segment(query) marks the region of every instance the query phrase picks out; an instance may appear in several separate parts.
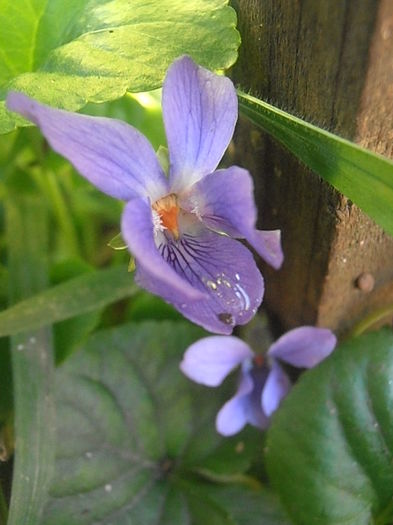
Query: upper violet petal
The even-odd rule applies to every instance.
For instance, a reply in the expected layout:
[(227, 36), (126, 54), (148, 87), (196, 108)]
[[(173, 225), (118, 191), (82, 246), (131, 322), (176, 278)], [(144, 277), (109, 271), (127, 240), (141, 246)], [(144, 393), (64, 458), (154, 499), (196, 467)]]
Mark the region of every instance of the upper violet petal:
[(199, 299), (205, 295), (181, 276), (164, 260), (157, 248), (154, 237), (154, 229), (151, 206), (146, 199), (140, 198), (135, 198), (127, 203), (123, 213), (121, 225), (122, 235), (129, 249), (135, 258), (138, 266), (143, 268), (165, 289), (170, 290), (179, 301)]
[(276, 269), (280, 267), (283, 261), (283, 255), (281, 247), (279, 230), (269, 231), (255, 230), (255, 224), (257, 215), (253, 192), (253, 181), (248, 171), (237, 166), (233, 166), (227, 169), (220, 170), (208, 175), (193, 185), (184, 199), (184, 205), (190, 209), (196, 211), (206, 225), (213, 230), (220, 231), (232, 236), (245, 238), (264, 259)]
[(211, 336), (200, 340), (191, 345), (185, 352), (180, 368), (186, 376), (198, 383), (214, 387), (220, 385), (224, 379), (232, 370), (246, 359), (252, 358), (253, 353), (246, 343), (236, 337), (228, 336)]
[(263, 279), (257, 267), (250, 251), (239, 242), (226, 236), (219, 235), (206, 229), (199, 223), (198, 230), (191, 234), (182, 234), (178, 241), (169, 242), (160, 248), (164, 258), (172, 268), (195, 288), (206, 294), (204, 298), (196, 301), (184, 301), (173, 289), (162, 285), (162, 280), (157, 280), (152, 273), (142, 266), (137, 267), (136, 280), (138, 284), (154, 294), (159, 295), (172, 304), (187, 318), (212, 332), (230, 335), (235, 324), (246, 324), (255, 314), (262, 300), (264, 289)]
[(315, 366), (328, 356), (333, 350), (337, 341), (335, 336), (331, 330), (327, 329), (308, 326), (293, 329), (282, 336), (269, 348), (268, 353), (271, 357), (277, 358), (299, 368), (310, 368)]
[(261, 400), (262, 408), (266, 416), (270, 417), (273, 412), (277, 409), (281, 401), (288, 393), (291, 387), (290, 381), (287, 375), (278, 363), (273, 363), (271, 370), (267, 378), (264, 386), (262, 392)]
[(239, 432), (248, 422), (248, 406), (250, 402), (250, 395), (253, 389), (253, 382), (249, 374), (243, 372), (241, 373), (240, 382), (236, 394), (230, 400), (225, 403), (218, 413), (216, 419), (216, 429), (221, 435), (230, 436)]
[(145, 137), (130, 125), (114, 119), (88, 116), (53, 108), (40, 103), (20, 93), (12, 92), (7, 96), (7, 107), (35, 123), (39, 127), (53, 149), (68, 159), (80, 173), (101, 191), (113, 197), (124, 200), (129, 200), (135, 196), (149, 195), (155, 200), (168, 192), (168, 182), (152, 147)]
[(195, 64), (189, 56), (183, 56), (174, 62), (169, 68), (163, 85), (162, 102), (164, 122), (167, 136), (170, 161), (170, 180), (172, 191), (177, 192), (183, 190), (204, 176), (214, 171), (222, 157), (228, 145), (233, 134), (238, 115), (238, 103), (235, 89), (230, 79), (223, 76), (219, 76)]

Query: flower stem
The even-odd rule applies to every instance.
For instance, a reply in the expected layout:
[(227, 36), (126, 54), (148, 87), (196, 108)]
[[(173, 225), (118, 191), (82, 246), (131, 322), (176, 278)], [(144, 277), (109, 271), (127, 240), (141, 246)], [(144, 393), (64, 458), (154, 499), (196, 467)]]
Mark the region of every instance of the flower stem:
[(360, 322), (356, 324), (350, 332), (348, 337), (355, 337), (360, 335), (366, 331), (377, 323), (390, 315), (393, 316), (393, 303), (388, 305), (374, 311), (369, 315), (361, 320)]

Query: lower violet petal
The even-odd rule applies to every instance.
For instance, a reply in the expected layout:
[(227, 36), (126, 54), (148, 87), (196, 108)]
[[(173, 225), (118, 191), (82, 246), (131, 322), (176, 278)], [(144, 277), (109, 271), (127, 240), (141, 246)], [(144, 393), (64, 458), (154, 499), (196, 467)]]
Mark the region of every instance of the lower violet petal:
[(186, 301), (170, 286), (165, 285), (146, 265), (142, 264), (137, 267), (136, 281), (143, 287), (154, 294), (159, 295), (172, 304), (187, 318), (213, 332), (223, 334), (230, 334), (236, 324), (246, 324), (255, 314), (262, 300), (264, 289), (263, 279), (257, 267), (250, 251), (237, 241), (210, 231), (200, 225), (198, 233), (190, 234), (183, 233), (179, 239), (166, 242), (159, 247), (163, 258), (169, 267), (190, 284), (194, 289), (206, 294), (204, 299)]
[(122, 216), (122, 233), (123, 237), (136, 260), (139, 268), (144, 268), (160, 289), (164, 290), (169, 289), (172, 297), (182, 301), (199, 299), (204, 296), (203, 290), (199, 290), (175, 271), (176, 269), (167, 264), (158, 251), (154, 238), (154, 230), (151, 207), (147, 200), (140, 198), (136, 198), (127, 203)]
[(248, 373), (242, 372), (238, 389), (235, 395), (230, 400), (226, 402), (217, 414), (216, 423), (216, 429), (221, 435), (228, 436), (234, 435), (241, 430), (249, 422), (247, 417), (249, 409), (248, 406), (250, 403), (250, 395), (253, 389), (253, 382)]
[(288, 393), (291, 387), (291, 383), (287, 375), (278, 363), (273, 363), (271, 370), (267, 378), (262, 391), (261, 400), (262, 408), (265, 414), (269, 417), (278, 407), (281, 401)]

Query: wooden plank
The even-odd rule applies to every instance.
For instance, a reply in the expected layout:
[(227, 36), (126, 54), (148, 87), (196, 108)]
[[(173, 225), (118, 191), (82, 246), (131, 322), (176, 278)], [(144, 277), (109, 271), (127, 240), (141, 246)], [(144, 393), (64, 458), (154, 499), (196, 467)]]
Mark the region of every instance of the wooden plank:
[[(248, 168), (254, 176), (261, 228), (282, 228), (285, 263), (279, 273), (263, 265), (267, 286), (265, 303), (282, 330), (301, 324), (315, 324), (332, 327), (340, 332), (344, 331), (361, 315), (367, 314), (370, 295), (355, 287), (355, 279), (363, 270), (377, 273), (373, 295), (378, 296), (378, 290), (393, 280), (392, 266), (393, 242), (339, 194), (315, 175), (307, 170), (279, 145), (247, 123), (241, 122), (237, 128), (231, 160)], [(362, 139), (366, 134), (357, 131), (357, 117), (365, 106), (373, 114), (373, 106), (363, 99), (370, 77), (378, 85), (373, 64), (382, 60), (378, 53), (369, 61), (370, 44), (374, 48), (384, 7), (390, 1), (359, 0), (355, 1), (269, 0), (264, 1), (240, 0), (233, 5), (237, 9), (243, 42), (238, 62), (232, 73), (234, 80), (246, 91), (314, 123), (348, 138)], [(384, 293), (383, 301), (393, 300), (393, 295)], [(368, 97), (372, 97), (376, 87), (370, 87)], [(371, 264), (372, 256), (378, 260), (377, 266)], [(385, 23), (384, 43), (389, 32)], [(386, 69), (379, 65), (379, 74)], [(377, 253), (374, 246), (381, 247)]]

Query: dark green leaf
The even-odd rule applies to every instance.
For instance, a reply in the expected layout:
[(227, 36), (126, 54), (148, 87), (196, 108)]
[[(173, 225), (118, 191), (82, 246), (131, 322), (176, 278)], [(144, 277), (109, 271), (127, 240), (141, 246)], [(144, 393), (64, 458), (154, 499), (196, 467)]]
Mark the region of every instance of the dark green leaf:
[(355, 525), (384, 525), (392, 523), (393, 513), (393, 335), (390, 330), (383, 330), (343, 343), (327, 361), (304, 375), (275, 415), (268, 437), (267, 457), (270, 474), (295, 524), (302, 525), (334, 525), (338, 524)]
[(243, 486), (228, 486), (206, 485), (198, 487), (201, 492), (200, 497), (202, 500), (204, 492), (205, 497), (213, 501), (230, 515), (233, 522), (239, 525), (290, 525), (290, 521), (285, 514), (277, 500), (276, 496), (266, 489), (262, 488), (251, 490)]
[(32, 329), (76, 316), (80, 314), (97, 310), (115, 301), (134, 295), (138, 290), (126, 268), (122, 266), (93, 272), (73, 278), (66, 282), (53, 287), (16, 304), (0, 314), (0, 336), (15, 334), (28, 329)]
[(393, 236), (393, 161), (375, 154), (333, 134), (306, 122), (249, 95), (239, 92), (240, 109), (251, 121), (266, 131), (285, 146), (305, 164), (341, 192), (348, 197), (389, 233)]
[[(214, 469), (215, 465), (208, 459), (219, 449), (223, 460), (224, 448), (228, 464), (227, 471), (242, 473), (251, 461), (247, 432), (229, 441), (231, 446), (225, 447), (225, 442), (214, 430), (214, 418), (223, 396), (220, 392), (194, 385), (181, 374), (178, 367), (183, 352), (188, 345), (204, 333), (201, 329), (184, 322), (126, 324), (119, 328), (96, 333), (82, 350), (73, 356), (57, 371), (56, 388), (57, 392), (58, 438), (56, 473), (43, 525), (85, 525), (102, 524), (185, 525), (198, 522), (202, 507), (209, 511), (205, 516), (205, 525), (235, 525), (239, 523), (218, 499), (208, 498), (202, 488), (215, 486), (195, 474), (202, 466)], [(240, 462), (233, 459), (246, 451), (247, 461)], [(202, 446), (199, 434), (205, 435), (205, 442)], [(259, 455), (259, 449), (254, 446), (253, 451)]]
[(3, 0), (0, 13), (0, 51), (0, 89), (3, 96), (0, 105), (0, 132), (4, 133), (13, 129), (17, 125), (27, 125), (24, 120), (5, 110), (4, 100), (6, 93), (11, 90), (22, 91), (45, 103), (74, 111), (85, 105), (87, 101), (101, 102), (118, 98), (128, 91), (146, 91), (160, 86), (167, 68), (174, 59), (183, 54), (190, 54), (199, 63), (213, 69), (227, 68), (236, 60), (239, 36), (235, 28), (236, 20), (235, 12), (227, 6), (228, 0), (158, 0), (147, 2), (143, 0), (91, 0), (72, 0), (65, 2), (61, 0), (36, 0), (33, 5), (29, 0)]
[[(25, 331), (11, 338), (12, 361), (14, 396), (15, 453), (11, 499), (8, 525), (39, 525), (46, 499), (53, 468), (55, 438), (54, 425), (54, 402), (52, 389), (53, 371), (53, 359), (50, 327), (32, 331), (25, 327)], [(46, 286), (48, 278), (46, 261), (47, 245), (47, 232), (46, 211), (39, 199), (12, 196), (6, 204), (9, 275), (10, 281), (10, 298), (12, 302), (37, 292)]]

